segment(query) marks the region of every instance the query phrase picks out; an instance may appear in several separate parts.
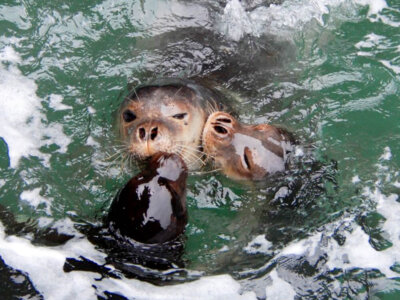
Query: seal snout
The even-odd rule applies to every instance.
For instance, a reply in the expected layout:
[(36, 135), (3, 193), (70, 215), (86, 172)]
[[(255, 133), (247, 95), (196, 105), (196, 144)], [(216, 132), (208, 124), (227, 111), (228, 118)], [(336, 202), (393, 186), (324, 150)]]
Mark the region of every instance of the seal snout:
[(241, 123), (232, 116), (225, 112), (217, 111), (210, 115), (206, 123), (203, 133), (203, 145), (204, 151), (227, 176), (238, 179), (250, 179), (257, 180), (275, 172), (285, 170), (286, 154), (290, 151), (289, 146), (286, 146), (290, 139), (284, 130), (267, 124), (249, 125)]
[(150, 120), (152, 121), (146, 121), (138, 125), (132, 136), (132, 140), (131, 144), (133, 152), (137, 153), (140, 157), (147, 158), (160, 151), (165, 151), (171, 146), (170, 137), (170, 133), (167, 127), (162, 120), (158, 121)]

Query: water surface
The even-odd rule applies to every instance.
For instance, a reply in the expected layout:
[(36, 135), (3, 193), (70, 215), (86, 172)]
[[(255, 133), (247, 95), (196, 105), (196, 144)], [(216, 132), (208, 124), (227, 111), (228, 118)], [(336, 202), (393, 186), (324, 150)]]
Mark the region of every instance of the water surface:
[[(7, 297), (58, 299), (64, 298), (105, 299), (118, 295), (131, 299), (257, 299), (362, 299), (366, 298), (395, 299), (400, 296), (400, 264), (399, 143), (400, 5), (399, 1), (336, 0), (236, 1), (140, 1), (110, 0), (61, 2), (5, 0), (0, 5), (0, 195), (1, 202), (0, 271), (4, 282), (0, 288)], [(293, 132), (299, 142), (291, 170), (255, 184), (235, 182), (216, 172), (191, 175), (188, 182), (189, 223), (186, 232), (183, 270), (154, 271), (152, 283), (129, 277), (107, 261), (107, 254), (101, 246), (90, 243), (82, 227), (99, 224), (117, 190), (138, 170), (135, 166), (122, 169), (120, 157), (111, 157), (118, 149), (114, 119), (119, 104), (132, 86), (160, 76), (194, 78), (225, 93), (243, 122), (279, 124)], [(102, 277), (99, 273), (82, 271), (64, 272), (66, 257), (75, 258), (84, 257), (111, 270), (109, 276)], [(47, 240), (39, 237), (47, 229), (73, 238)]]

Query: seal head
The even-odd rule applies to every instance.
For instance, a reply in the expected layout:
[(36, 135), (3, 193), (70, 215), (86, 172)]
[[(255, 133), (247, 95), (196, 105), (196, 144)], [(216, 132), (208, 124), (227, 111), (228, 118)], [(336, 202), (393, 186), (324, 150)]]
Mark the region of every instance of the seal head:
[(187, 80), (177, 79), (166, 79), (139, 87), (128, 95), (120, 108), (119, 115), (120, 131), (129, 153), (140, 160), (146, 159), (159, 152), (175, 153), (182, 157), (189, 169), (196, 169), (202, 164), (200, 148), (202, 133), (206, 119), (214, 108), (211, 103), (217, 103), (213, 100), (215, 96), (212, 91)]
[(217, 166), (221, 168), (222, 172), (229, 177), (236, 179), (250, 179), (254, 180), (261, 179), (269, 174), (285, 170), (287, 155), (292, 149), (291, 137), (284, 130), (267, 124), (253, 125), (242, 124), (229, 114), (225, 112), (218, 111), (210, 115), (205, 125), (203, 133), (203, 143), (204, 151), (209, 157), (213, 158)]
[(128, 237), (143, 243), (163, 243), (174, 239), (183, 233), (187, 222), (186, 197), (186, 189), (187, 169), (180, 156), (173, 154), (159, 153), (153, 156), (147, 169), (130, 180), (120, 191), (115, 198), (110, 208), (107, 218), (107, 222), (111, 231), (124, 237)]

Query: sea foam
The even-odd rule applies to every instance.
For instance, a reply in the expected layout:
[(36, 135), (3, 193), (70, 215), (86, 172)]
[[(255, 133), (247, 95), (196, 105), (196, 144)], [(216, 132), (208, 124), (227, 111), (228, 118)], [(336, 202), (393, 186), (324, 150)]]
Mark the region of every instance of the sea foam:
[[(41, 99), (36, 95), (37, 85), (33, 80), (23, 75), (17, 66), (21, 61), (20, 57), (11, 45), (0, 49), (0, 137), (4, 139), (8, 147), (9, 158), (11, 167), (16, 168), (21, 158), (24, 157), (35, 156), (43, 159), (45, 164), (49, 165), (49, 154), (42, 153), (39, 149), (43, 146), (52, 144), (56, 144), (59, 148), (59, 152), (65, 153), (70, 142), (70, 138), (63, 133), (62, 125), (53, 123), (48, 124), (44, 124), (46, 117), (42, 112)], [(54, 108), (60, 107), (61, 100), (56, 96), (53, 95), (52, 102)], [(67, 108), (63, 105), (62, 109)]]

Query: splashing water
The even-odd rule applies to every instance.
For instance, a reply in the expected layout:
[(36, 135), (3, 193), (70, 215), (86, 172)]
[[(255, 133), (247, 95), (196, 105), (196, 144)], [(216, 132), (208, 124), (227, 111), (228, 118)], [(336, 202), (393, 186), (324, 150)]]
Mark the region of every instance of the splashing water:
[[(394, 1), (351, 0), (221, 1), (99, 1), (65, 4), (36, 1), (7, 1), (0, 5), (0, 205), (0, 272), (6, 280), (0, 286), (4, 296), (56, 299), (78, 297), (82, 299), (110, 299), (114, 296), (130, 299), (199, 299), (386, 298), (399, 298), (400, 248), (398, 223), (400, 214), (399, 131), (399, 42), (400, 6)], [(300, 142), (295, 151), (295, 160), (290, 170), (254, 184), (231, 181), (217, 172), (191, 175), (188, 182), (188, 205), (189, 215), (183, 259), (186, 267), (155, 271), (138, 264), (112, 265), (106, 248), (95, 242), (90, 229), (100, 223), (118, 189), (137, 171), (136, 167), (122, 171), (113, 115), (130, 86), (160, 76), (192, 77), (207, 84), (211, 83), (230, 98), (242, 122), (253, 123), (274, 123), (288, 128)], [(69, 258), (92, 268), (70, 271), (65, 264)]]

